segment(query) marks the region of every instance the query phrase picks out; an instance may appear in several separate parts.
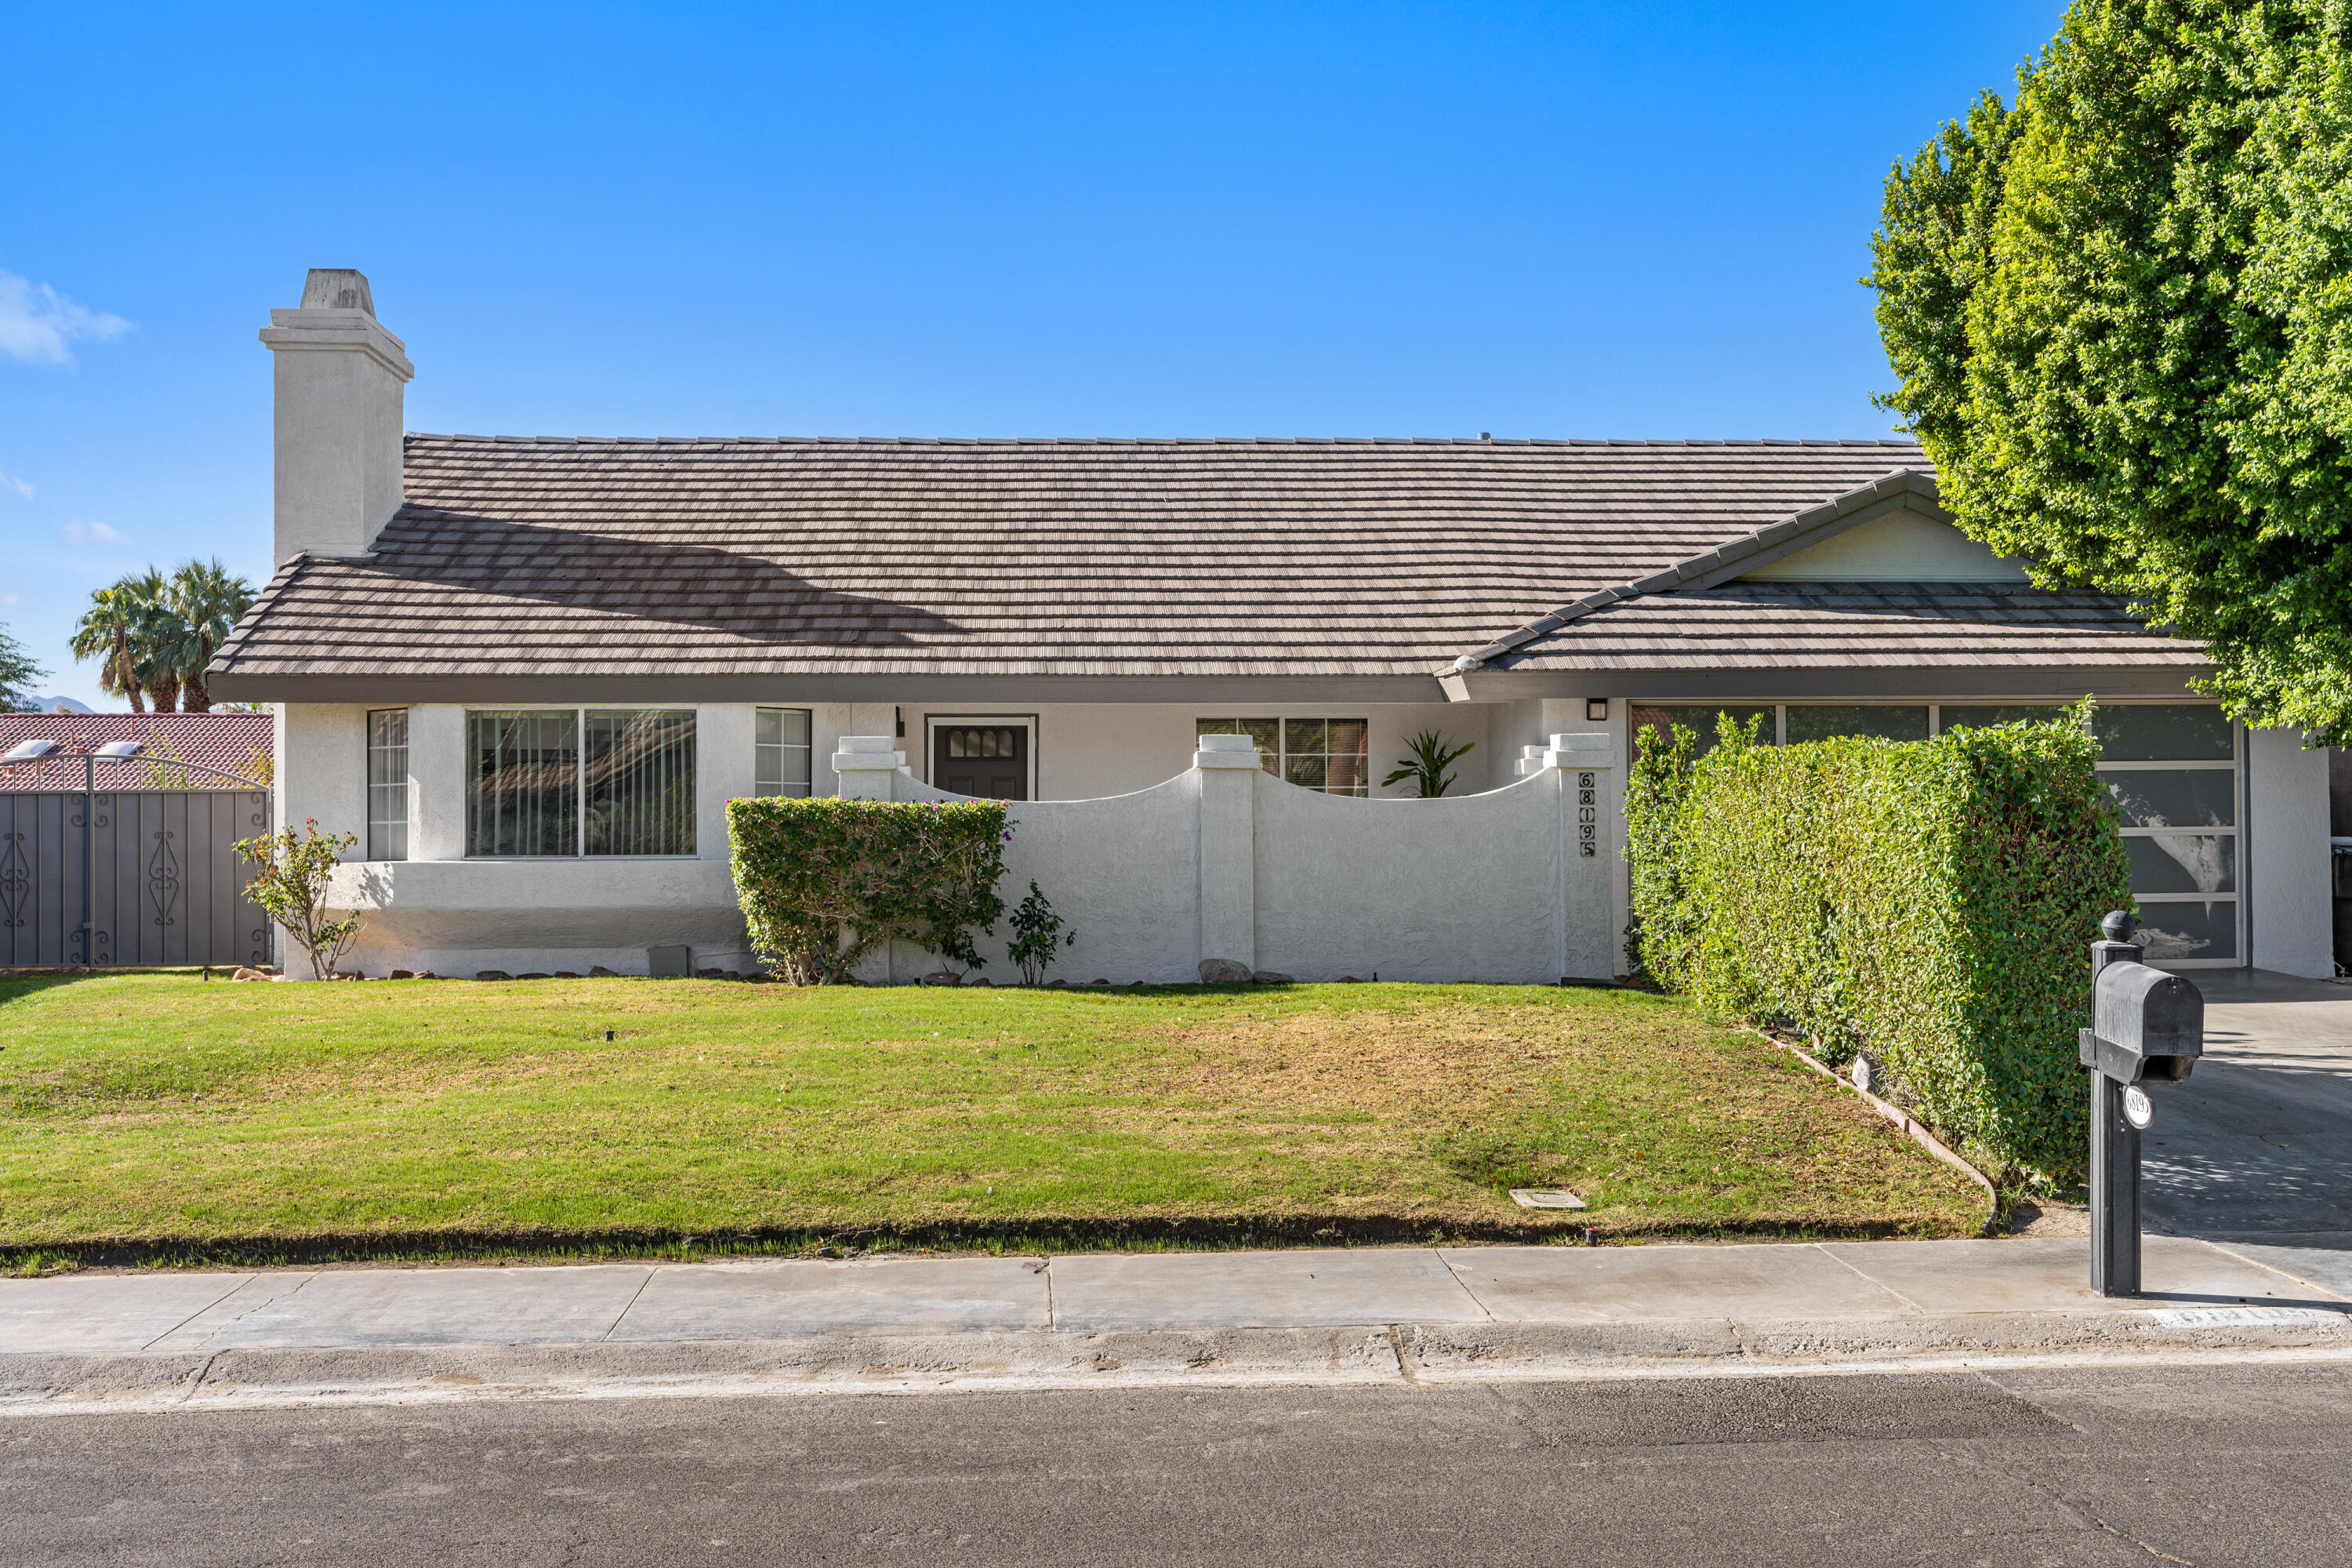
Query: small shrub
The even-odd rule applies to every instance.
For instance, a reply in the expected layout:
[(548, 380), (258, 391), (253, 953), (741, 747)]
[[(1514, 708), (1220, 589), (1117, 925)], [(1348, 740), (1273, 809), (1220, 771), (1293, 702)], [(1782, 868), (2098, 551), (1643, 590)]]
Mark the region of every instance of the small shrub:
[(1425, 730), (1413, 736), (1408, 743), (1408, 757), (1399, 759), (1396, 768), (1382, 778), (1383, 787), (1410, 779), (1415, 780), (1420, 798), (1442, 798), (1456, 779), (1447, 769), (1475, 748), (1475, 742), (1465, 742), (1457, 747), (1447, 747), (1436, 730)]
[(2073, 722), (2009, 724), (1909, 743), (1855, 737), (1776, 748), (1727, 724), (1714, 751), (1696, 762), (1691, 731), (1646, 734), (1628, 787), (1629, 851), (1633, 862), (1634, 946), (1650, 976), (1724, 1013), (1780, 1022), (1840, 1063), (1864, 1050), (1885, 1076), (1882, 1089), (1985, 1163), (2063, 1185), (2081, 1177), (2088, 1133), (2074, 1041), (2090, 1005), (2086, 948), (2105, 910), (2131, 907), (2126, 853), (2097, 775), (2086, 706)]
[(322, 834), (315, 819), (308, 819), (302, 835), (289, 826), (272, 835), (237, 840), (233, 848), (247, 861), (260, 868), (245, 889), (245, 895), (262, 908), (308, 957), (316, 978), (324, 981), (360, 932), (362, 921), (354, 914), (335, 921), (323, 905), (329, 881), (341, 855), (359, 843), (356, 836)]
[(1003, 874), (1003, 847), (1012, 835), (1003, 802), (983, 801), (919, 804), (818, 797), (768, 796), (730, 801), (728, 810), (732, 872), (753, 947), (778, 977), (803, 985), (847, 980), (861, 958), (883, 942), (902, 939), (971, 969), (983, 966), (973, 935), (992, 931), (1004, 908), (995, 888)]
[(1059, 947), (1076, 944), (1076, 933), (1061, 934), (1064, 923), (1033, 879), (1028, 894), (1014, 910), (1010, 921), (1014, 936), (1007, 953), (1020, 967), (1024, 984), (1033, 986), (1042, 984), (1045, 970), (1054, 963)]

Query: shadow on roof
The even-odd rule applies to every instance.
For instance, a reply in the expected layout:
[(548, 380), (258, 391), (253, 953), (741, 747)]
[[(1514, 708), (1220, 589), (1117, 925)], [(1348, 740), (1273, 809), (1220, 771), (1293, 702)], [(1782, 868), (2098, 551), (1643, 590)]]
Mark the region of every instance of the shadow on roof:
[(924, 606), (818, 587), (763, 556), (707, 546), (523, 524), (504, 520), (411, 507), (398, 513), (376, 542), (373, 567), (394, 577), (657, 623), (708, 627), (753, 643), (875, 647), (969, 636), (965, 626)]

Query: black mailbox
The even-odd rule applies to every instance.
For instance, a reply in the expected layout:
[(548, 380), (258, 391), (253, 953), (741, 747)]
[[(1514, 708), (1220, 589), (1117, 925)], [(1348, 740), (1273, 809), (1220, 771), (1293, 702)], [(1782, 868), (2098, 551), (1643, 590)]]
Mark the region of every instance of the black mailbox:
[(2135, 1295), (2141, 1289), (2139, 1131), (2150, 1124), (2155, 1110), (2141, 1083), (2186, 1081), (2202, 1048), (2203, 997), (2193, 983), (2139, 963), (2144, 949), (2126, 941), (2132, 921), (2118, 910), (2103, 921), (2106, 939), (2092, 944), (2093, 1027), (2079, 1032), (2079, 1060), (2090, 1072), (2090, 1193), (2092, 1215), (2091, 1284), (2102, 1295)]
[(2150, 1081), (2186, 1081), (2201, 1050), (2203, 1005), (2200, 992), (2189, 980), (2127, 960), (2101, 966), (2094, 983), (2093, 1029), (2083, 1032), (2080, 1043), (2082, 1063), (2125, 1085)]

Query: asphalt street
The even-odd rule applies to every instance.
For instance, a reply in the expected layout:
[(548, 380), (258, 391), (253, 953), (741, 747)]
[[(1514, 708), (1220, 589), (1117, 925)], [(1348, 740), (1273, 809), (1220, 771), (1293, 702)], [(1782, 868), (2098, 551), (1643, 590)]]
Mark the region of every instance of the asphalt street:
[(2352, 1563), (2352, 1381), (2338, 1363), (1990, 1371), (1976, 1373), (737, 1399), (700, 1398), (40, 1416), (0, 1419), (0, 1561), (10, 1564), (1295, 1563), (1991, 1564)]

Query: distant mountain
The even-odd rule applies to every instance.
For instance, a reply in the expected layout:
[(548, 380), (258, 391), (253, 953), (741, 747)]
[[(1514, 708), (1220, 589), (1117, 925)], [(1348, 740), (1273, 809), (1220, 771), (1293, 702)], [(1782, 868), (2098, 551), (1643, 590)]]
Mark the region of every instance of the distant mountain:
[(37, 697), (30, 700), (24, 710), (48, 713), (67, 713), (86, 714), (96, 711), (87, 705), (69, 698), (60, 697)]

